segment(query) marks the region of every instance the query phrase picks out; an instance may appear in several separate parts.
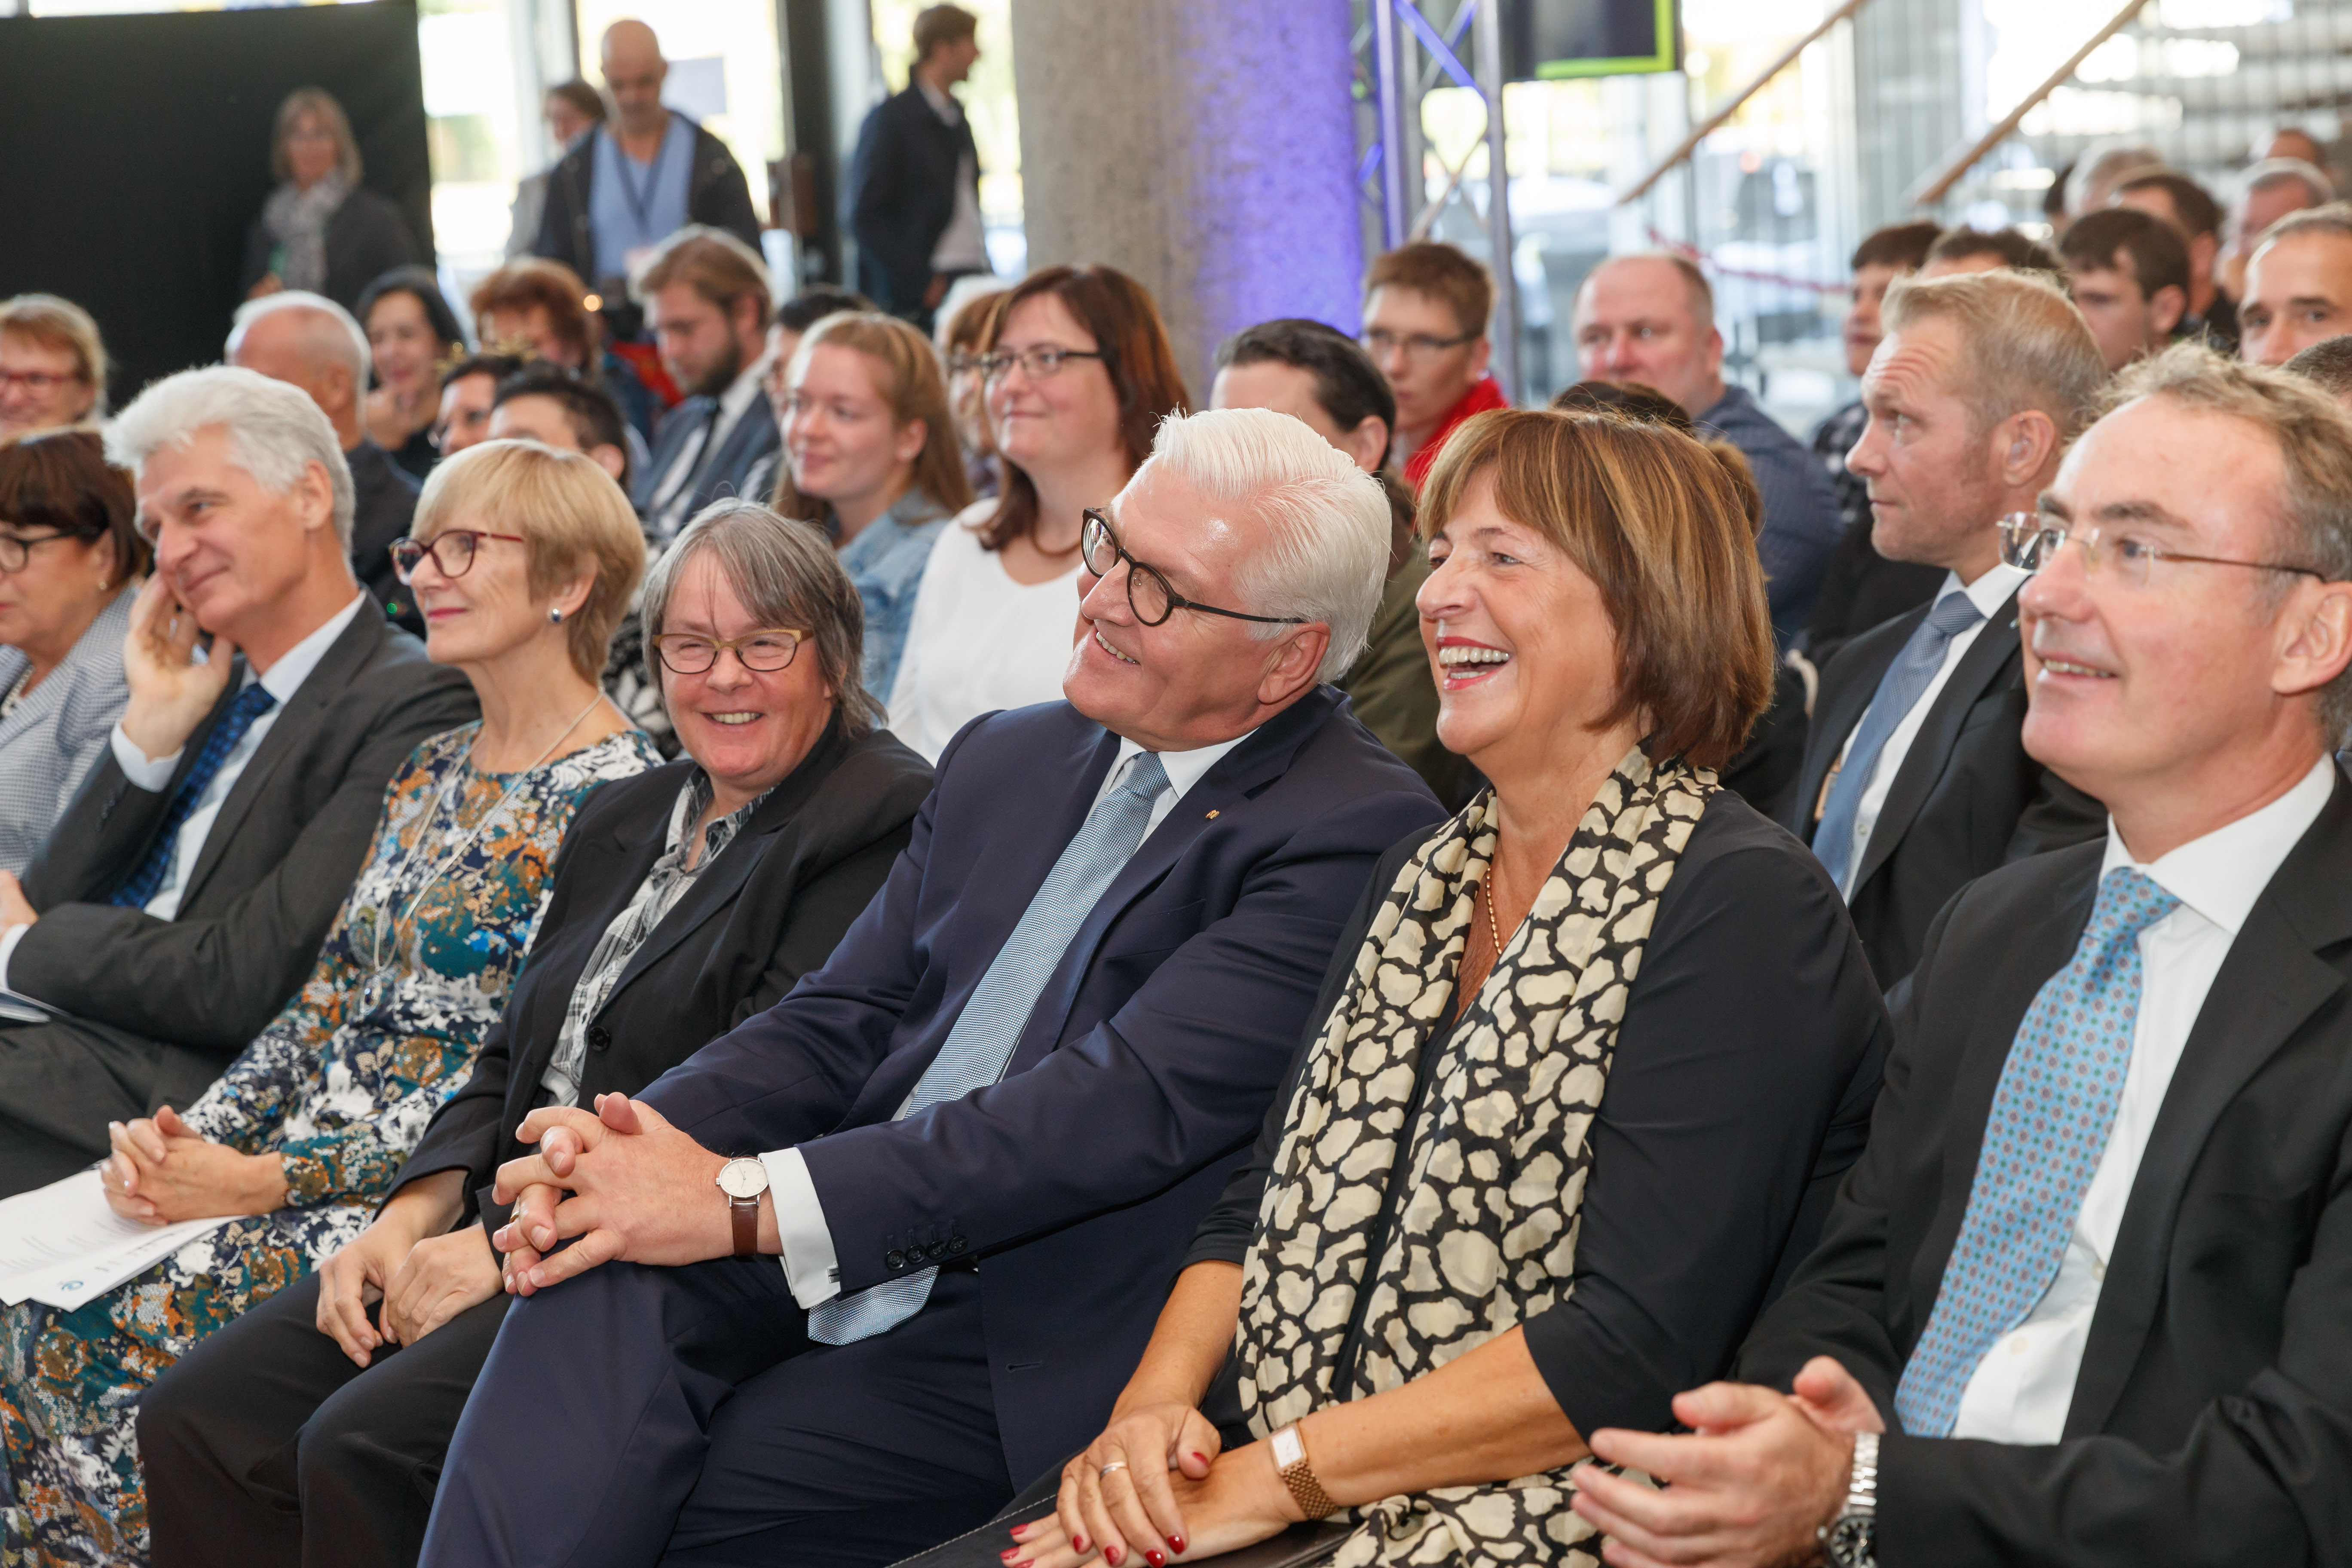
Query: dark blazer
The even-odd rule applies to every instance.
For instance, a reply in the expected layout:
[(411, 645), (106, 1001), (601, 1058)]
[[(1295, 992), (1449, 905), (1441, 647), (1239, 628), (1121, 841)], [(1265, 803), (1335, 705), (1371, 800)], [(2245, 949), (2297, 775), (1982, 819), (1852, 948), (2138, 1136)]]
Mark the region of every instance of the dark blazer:
[[(1709, 800), (1659, 901), (1637, 979), (1628, 991), (1605, 1092), (1591, 1131), (1591, 1173), (1579, 1217), (1574, 1293), (1524, 1322), (1528, 1354), (1576, 1429), (1667, 1430), (1674, 1394), (1723, 1375), (1758, 1313), (1814, 1247), (1842, 1177), (1862, 1152), (1891, 1036), (1885, 1013), (1835, 889), (1805, 848), (1727, 788)], [(1338, 944), (1289, 1073), (1272, 1103), (1255, 1149), (1200, 1228), (1183, 1262), (1244, 1262), (1304, 1061), (1346, 989), (1372, 921), (1403, 866), (1431, 837), (1418, 832), (1382, 857)], [(1204, 1409), (1223, 1426), (1239, 1418), (1231, 1362)], [(1424, 1060), (1445, 1060), (1451, 1039), (1433, 1033)]]
[(1088, 913), (1029, 1017), (1001, 1083), (903, 1121), (893, 1121), (1059, 855), (1080, 826), (1118, 753), (1118, 741), (1062, 702), (981, 717), (950, 742), (905, 857), (828, 963), (777, 1006), (710, 1045), (643, 1096), (707, 1148), (742, 1152), (799, 1147), (835, 1245), (845, 1294), (950, 1258), (981, 1258), (988, 1367), (1008, 1471), (1023, 1479), (1058, 1461), (1097, 1432), (1150, 1336), (1171, 1270), (1254, 1136), (1290, 1059), (1334, 943), (1376, 858), (1390, 845), (1440, 816), (1423, 782), (1372, 738), (1323, 686), (1267, 722), (1214, 765), (1139, 848)]
[(1840, 1194), (1821, 1246), (1742, 1349), (1741, 1376), (1783, 1386), (1812, 1354), (1836, 1355), (1870, 1392), (1891, 1428), (1881, 1447), (1877, 1534), (1880, 1560), (1905, 1567), (2003, 1563), (2115, 1568), (2145, 1564), (2316, 1564), (2352, 1558), (2352, 790), (2340, 776), (2326, 807), (2260, 896), (2214, 980), (2178, 1064), (2132, 1189), (2094, 1315), (2062, 1441), (2053, 1447), (1901, 1436), (1893, 1415), (1894, 1390), (1934, 1305), (1969, 1197), (1992, 1097), (2019, 1025), (2041, 985), (2072, 958), (2095, 899), (2105, 845), (2090, 843), (2000, 869), (1964, 889), (1930, 931), (1905, 1005), (1867, 1149)]
[(416, 639), (365, 611), (355, 616), (275, 721), (223, 804), (187, 879), (175, 920), (104, 902), (146, 858), (178, 786), (240, 684), (234, 678), (213, 716), (190, 737), (172, 782), (160, 793), (134, 787), (110, 754), (98, 765), (22, 879), (40, 920), (26, 930), (9, 962), (15, 987), (66, 1012), (226, 1060), (252, 1042), (309, 975), (321, 941), (358, 874), (381, 816), (387, 781), (423, 740), (473, 720), (479, 711), (471, 686), (459, 672), (430, 664)]
[(389, 552), (391, 545), (407, 534), (421, 490), (421, 482), (400, 467), (389, 453), (372, 439), (363, 436), (359, 445), (345, 455), (353, 482), (355, 503), (351, 553), (353, 573), (381, 614), (420, 637), (424, 632), (423, 619), (407, 588), (399, 582)]
[[(1938, 694), (1898, 770), (1856, 871), (1849, 901), (1858, 935), (1881, 984), (1889, 992), (1916, 964), (1926, 931), (1944, 904), (1963, 884), (2007, 862), (2094, 837), (2105, 830), (2105, 808), (2047, 771), (2024, 752), (2020, 733), (2028, 701), (2014, 595), (1972, 642)], [(1850, 641), (1822, 670), (1801, 768), (1787, 808), (1787, 825), (1810, 845), (1824, 779), (1906, 642), (1929, 611), (1924, 605)]]
[(931, 280), (930, 257), (954, 215), (957, 180), (964, 154), (971, 153), (977, 174), (977, 149), (967, 117), (952, 127), (941, 120), (916, 85), (910, 84), (870, 110), (859, 136), (849, 172), (845, 223), (857, 242), (861, 289), (890, 310), (903, 314), (924, 310), (924, 296)]
[[(592, 288), (604, 279), (620, 276), (625, 269), (616, 257), (599, 274), (591, 218), (593, 161), (599, 136), (583, 135), (549, 174), (543, 216), (532, 254), (566, 263)], [(726, 144), (706, 130), (678, 116), (692, 131), (694, 140), (686, 221), (722, 228), (760, 252), (760, 224), (744, 174)]]
[[(835, 724), (793, 773), (779, 784), (631, 959), (591, 1023), (579, 1103), (587, 1108), (604, 1091), (634, 1094), (707, 1043), (776, 1004), (803, 975), (824, 963), (848, 925), (869, 904), (908, 840), (915, 814), (932, 785), (931, 767), (886, 731), (844, 741)], [(600, 942), (663, 853), (675, 803), (698, 766), (686, 760), (601, 788), (583, 806), (566, 836), (530, 962), (484, 1045), (467, 1082), (437, 1112), (401, 1173), (401, 1183), (452, 1167), (465, 1168), (485, 1210), (496, 1166), (527, 1152), (514, 1134), (526, 1115), (546, 1101), (539, 1082), (551, 1060), (575, 985)]]
[[(380, 275), (400, 266), (433, 260), (429, 252), (418, 243), (399, 206), (385, 195), (363, 186), (354, 188), (330, 217), (324, 237), (327, 274), (321, 293), (347, 310), (353, 309), (361, 293)], [(274, 243), (266, 224), (257, 215), (248, 227), (239, 280), (240, 299), (269, 271)]]
[[(751, 489), (754, 469), (780, 447), (780, 425), (764, 390), (758, 392), (714, 453), (698, 453), (692, 499), (684, 515), (688, 520), (714, 500), (737, 496), (765, 500)], [(698, 395), (685, 399), (663, 418), (649, 460), (636, 475), (630, 500), (641, 517), (649, 516), (676, 454), (707, 425), (718, 399)]]

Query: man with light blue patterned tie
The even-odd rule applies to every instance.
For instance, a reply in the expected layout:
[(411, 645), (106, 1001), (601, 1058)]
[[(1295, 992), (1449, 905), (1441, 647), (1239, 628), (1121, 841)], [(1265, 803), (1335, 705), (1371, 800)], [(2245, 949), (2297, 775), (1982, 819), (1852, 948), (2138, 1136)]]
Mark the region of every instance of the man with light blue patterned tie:
[(1958, 886), (2010, 860), (2096, 836), (2105, 813), (2021, 749), (2025, 697), (2017, 595), (2027, 574), (2001, 561), (1999, 519), (2034, 508), (2106, 374), (2095, 340), (2075, 309), (2052, 286), (2017, 273), (1896, 281), (1883, 305), (1886, 330), (1863, 381), (1866, 425), (1846, 464), (1870, 495), (1874, 547), (1888, 559), (1944, 568), (1945, 581), (1933, 602), (1850, 639), (1823, 664), (1794, 797), (1783, 820), (1811, 845), (1845, 900), (1874, 974), (1890, 992), (1916, 962), (1929, 922)]
[(194, 1100), (282, 1008), (304, 978), (369, 847), (390, 776), (421, 741), (473, 719), (479, 708), (461, 673), (431, 664), (417, 640), (371, 613), (347, 559), (355, 494), (334, 426), (302, 390), (244, 369), (210, 367), (158, 381), (112, 421), (109, 455), (137, 477), (141, 527), (155, 543), (155, 570), (133, 607), (123, 662), (131, 695), (110, 744), (21, 880), (0, 872), (0, 1197), (58, 1180), (108, 1152), (108, 1124)]
[(1442, 815), (1422, 783), (1356, 722), (1327, 683), (1360, 648), (1386, 574), (1385, 494), (1305, 424), (1265, 410), (1223, 410), (1165, 422), (1150, 461), (1087, 523), (1065, 701), (978, 719), (949, 745), (907, 854), (825, 967), (632, 1100), (532, 1114), (523, 1135), (541, 1151), (499, 1173), (511, 1309), (452, 1444), (423, 1556), (428, 1563), (651, 1563), (667, 1551), (806, 1564), (884, 1564), (978, 1523), (1097, 1431), (1139, 1354), (1194, 1227), (1252, 1141), (1302, 1034), (1331, 950), (1381, 851)]
[(1595, 1452), (1673, 1484), (1663, 1495), (1597, 1477), (1575, 1506), (1647, 1560), (1719, 1564), (1801, 1560), (1938, 1568), (1990, 1563), (2105, 1568), (2352, 1561), (2352, 789), (2333, 756), (2352, 712), (2352, 422), (2316, 387), (2186, 344), (2125, 374), (2120, 405), (2081, 439), (2010, 558), (2033, 575), (2020, 595), (2033, 689), (2026, 747), (2111, 809), (2104, 838), (2001, 868), (1964, 889), (1939, 918), (1908, 987), (1868, 1147), (1840, 1194), (1819, 1245), (1742, 1347), (1741, 1378), (1681, 1395), (1675, 1413), (1698, 1436), (1591, 1436)]

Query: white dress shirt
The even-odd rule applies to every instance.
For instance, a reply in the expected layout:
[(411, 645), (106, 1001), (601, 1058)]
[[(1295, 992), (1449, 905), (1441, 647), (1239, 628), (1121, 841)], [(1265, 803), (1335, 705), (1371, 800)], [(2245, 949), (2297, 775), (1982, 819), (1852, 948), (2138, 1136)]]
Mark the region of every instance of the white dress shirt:
[[(929, 265), (933, 273), (988, 272), (991, 268), (984, 240), (984, 224), (976, 200), (977, 167), (969, 150), (960, 153), (950, 218), (935, 245)], [(960, 127), (966, 120), (962, 108), (954, 98), (917, 75), (915, 83), (936, 116), (949, 127)]]
[[(176, 835), (171, 860), (157, 891), (143, 907), (146, 912), (165, 921), (175, 918), (186, 880), (224, 802), (284, 708), (368, 599), (363, 592), (274, 662), (267, 673), (256, 678), (248, 665), (246, 683), (257, 679), (277, 701), (257, 717), (230, 751)], [(110, 736), (112, 755), (131, 785), (153, 794), (166, 789), (185, 748), (152, 761), (129, 739), (119, 721)], [(8, 964), (26, 926), (17, 923), (0, 934), (0, 992), (19, 995), (9, 984)]]
[[(1965, 592), (1981, 616), (1973, 626), (1951, 637), (1937, 672), (1888, 738), (1880, 752), (1857, 809), (1843, 894), (1850, 899), (1864, 860), (1864, 854), (1904, 761), (1936, 701), (1967, 651), (2028, 578), (2029, 574), (2002, 562), (1966, 586), (1950, 572), (1935, 596), (1937, 602), (1952, 591)], [(1840, 752), (1840, 765), (1861, 726), (1858, 721)]]
[(2132, 856), (2111, 822), (2100, 876), (2119, 867), (2133, 866), (2181, 901), (2178, 908), (2137, 934), (2143, 984), (2126, 1079), (2105, 1149), (2084, 1197), (2059, 1274), (2022, 1323), (1993, 1343), (1964, 1391), (1951, 1436), (2017, 1444), (2052, 1444), (2062, 1436), (2104, 1277), (2146, 1148), (2179, 1058), (2209, 990), (2252, 906), (2292, 849), (2315, 822), (2335, 788), (2336, 763), (2324, 755), (2297, 784), (2268, 805), (2147, 863)]
[[(798, 1306), (812, 1309), (839, 1295), (837, 1251), (803, 1156), (796, 1148), (766, 1152), (760, 1156), (769, 1173), (782, 1247), (782, 1267)], [(1170, 784), (1155, 796), (1139, 847), (1166, 820), (1189, 789), (1253, 731), (1223, 742), (1186, 752), (1158, 753)], [(1142, 746), (1125, 738), (1095, 798), (1096, 805), (1122, 780)]]
[(690, 519), (688, 509), (693, 496), (692, 480), (704, 452), (721, 448), (761, 390), (772, 356), (765, 353), (743, 369), (720, 395), (718, 420), (707, 426), (702, 437), (689, 439), (680, 447), (652, 493), (656, 497), (647, 521), (659, 538), (672, 538)]

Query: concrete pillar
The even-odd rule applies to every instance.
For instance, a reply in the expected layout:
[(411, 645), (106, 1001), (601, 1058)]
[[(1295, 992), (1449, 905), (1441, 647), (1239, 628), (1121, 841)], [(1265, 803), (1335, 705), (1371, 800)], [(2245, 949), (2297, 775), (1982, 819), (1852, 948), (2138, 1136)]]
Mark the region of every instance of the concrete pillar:
[(1351, 29), (1349, 0), (1013, 0), (1011, 14), (1021, 128), (1024, 216), (1031, 264), (1105, 263), (1134, 275), (1158, 300), (1194, 401), (1206, 404), (1216, 343), (1235, 330), (1275, 316), (1309, 316), (1351, 332), (1357, 328), (1363, 232), (1354, 181)]

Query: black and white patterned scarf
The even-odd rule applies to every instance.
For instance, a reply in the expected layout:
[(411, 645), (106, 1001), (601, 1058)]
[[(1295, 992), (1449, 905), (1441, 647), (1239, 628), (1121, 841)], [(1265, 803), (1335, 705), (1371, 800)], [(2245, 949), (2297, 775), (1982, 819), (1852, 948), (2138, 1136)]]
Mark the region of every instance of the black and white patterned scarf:
[[(1448, 1013), (1478, 889), (1496, 844), (1492, 792), (1481, 795), (1402, 869), (1372, 921), (1348, 986), (1305, 1064), (1263, 1200), (1258, 1234), (1246, 1258), (1236, 1349), (1249, 1426), (1261, 1436), (1318, 1408), (1392, 1389), (1510, 1330), (1571, 1294), (1579, 1215), (1591, 1158), (1587, 1134), (1604, 1091), (1622, 1017), (1662, 895), (1717, 779), (1675, 760), (1654, 768), (1636, 747), (1606, 780), (1522, 924), (1446, 1039), (1418, 1115), (1406, 1123), (1423, 1054)], [(1597, 1540), (1570, 1504), (1572, 1467), (1499, 1483), (1440, 1489), (1345, 1511), (1365, 1526), (1340, 1547), (1338, 1564), (1599, 1563)], [(1400, 1158), (1405, 1169), (1394, 1224), (1381, 1237), (1386, 1190)], [(1356, 1352), (1339, 1364), (1365, 1291)]]
[(302, 190), (289, 181), (280, 184), (266, 200), (261, 217), (278, 254), (274, 270), (285, 289), (320, 292), (326, 287), (327, 268), (324, 237), (330, 220), (351, 193), (350, 184), (339, 174), (327, 175)]

